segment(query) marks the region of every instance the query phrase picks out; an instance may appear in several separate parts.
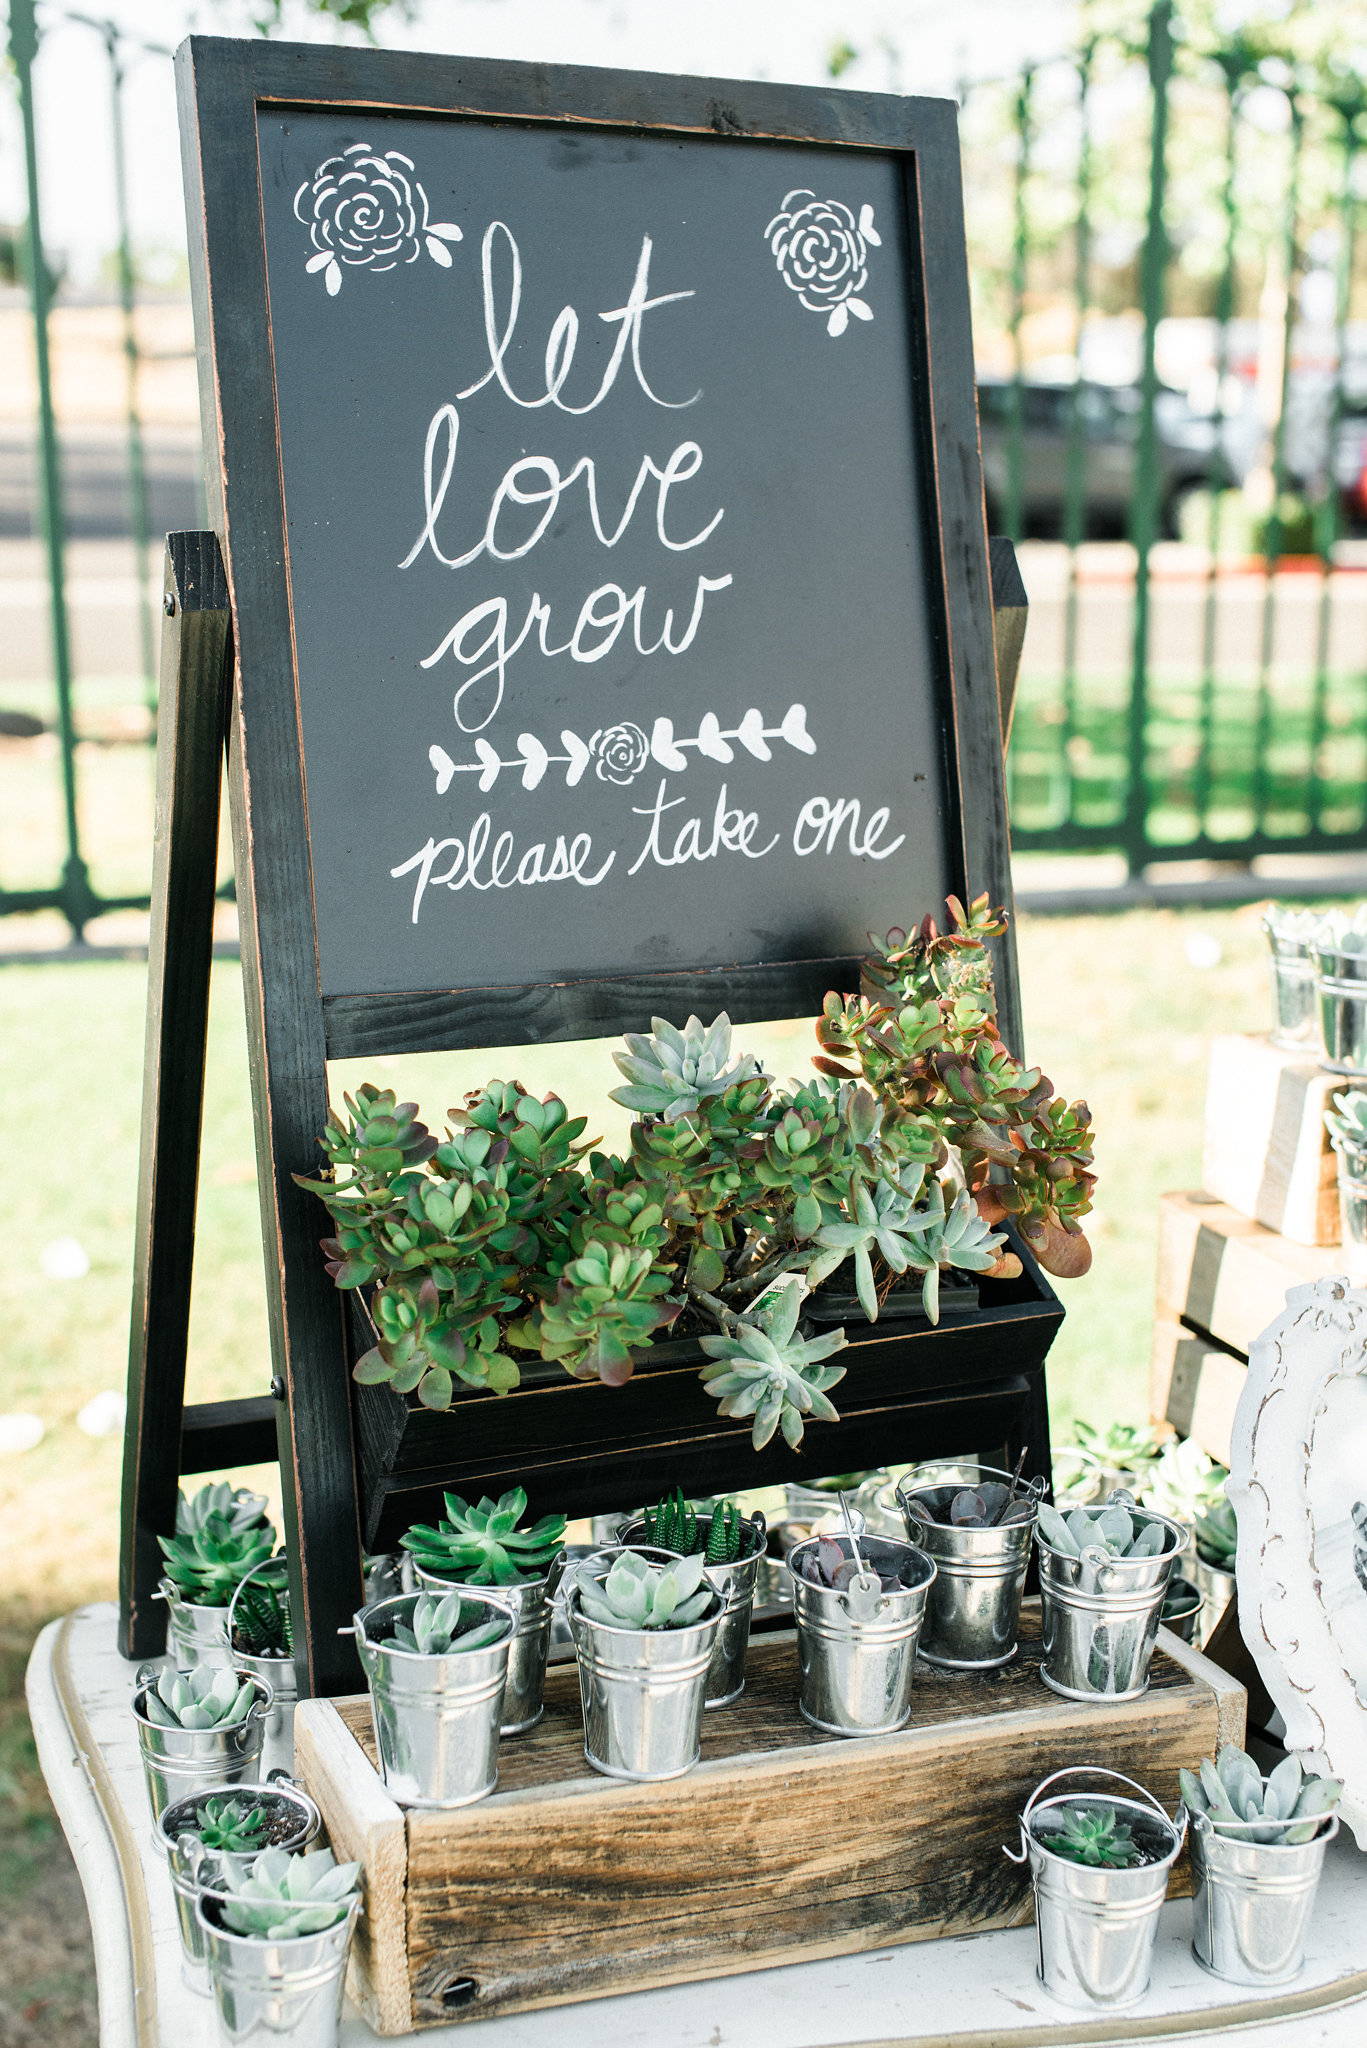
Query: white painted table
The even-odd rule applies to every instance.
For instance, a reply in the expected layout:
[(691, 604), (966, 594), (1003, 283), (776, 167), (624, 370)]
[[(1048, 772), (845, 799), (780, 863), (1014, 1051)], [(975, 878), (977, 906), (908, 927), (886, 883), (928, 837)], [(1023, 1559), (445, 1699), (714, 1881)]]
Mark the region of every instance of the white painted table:
[[(1129, 2015), (1095, 2021), (1053, 2005), (1036, 1982), (1033, 1928), (918, 1944), (427, 2031), (407, 2038), (432, 2048), (856, 2048), (1013, 2048), (1126, 2040), (1231, 2041), (1268, 2048), (1363, 2048), (1367, 2040), (1367, 1859), (1342, 1839), (1331, 1849), (1306, 1968), (1300, 1981), (1273, 1995), (1250, 1999), (1198, 1969), (1189, 1952), (1190, 1903), (1176, 1900), (1163, 1910), (1152, 1988), (1143, 2005)], [(42, 1767), (86, 1889), (95, 1945), (103, 2048), (215, 2048), (218, 2032), (212, 2004), (184, 1986), (179, 1941), (164, 1861), (152, 1838), (129, 1704), (134, 1671), (116, 1652), (114, 1607), (96, 1604), (45, 1628), (29, 1661), (28, 1696)], [(381, 2039), (349, 2009), (341, 2031), (344, 2048), (370, 2048)]]

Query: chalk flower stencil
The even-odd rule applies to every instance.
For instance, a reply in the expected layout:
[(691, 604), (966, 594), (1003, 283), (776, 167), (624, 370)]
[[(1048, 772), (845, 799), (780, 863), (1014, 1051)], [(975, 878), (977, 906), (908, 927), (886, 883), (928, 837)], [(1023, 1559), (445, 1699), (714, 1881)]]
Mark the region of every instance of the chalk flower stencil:
[(558, 754), (530, 731), (517, 735), (516, 753), (505, 758), (483, 737), (474, 738), (475, 761), (457, 763), (442, 745), (428, 748), (437, 794), (445, 795), (457, 774), (476, 774), (481, 794), (493, 789), (503, 772), (517, 773), (525, 790), (536, 790), (552, 765), (563, 768), (565, 787), (576, 788), (591, 765), (598, 779), (628, 787), (652, 762), (671, 774), (687, 770), (691, 754), (726, 766), (736, 760), (736, 743), (757, 762), (773, 760), (771, 741), (781, 742), (803, 754), (813, 755), (818, 749), (807, 729), (805, 705), (790, 705), (776, 726), (768, 726), (759, 708), (747, 708), (735, 728), (723, 729), (716, 712), (704, 712), (692, 737), (677, 736), (671, 718), (655, 717), (648, 737), (642, 727), (628, 721), (594, 731), (587, 741), (571, 729), (560, 731)]
[(308, 273), (322, 272), (328, 294), (335, 296), (341, 289), (344, 266), (381, 272), (416, 261), (424, 253), (445, 268), (453, 262), (447, 243), (463, 240), (461, 227), (451, 222), (431, 222), (426, 191), (414, 175), (413, 161), (396, 151), (375, 152), (368, 143), (358, 143), (326, 161), (299, 188), (294, 200), (294, 214), (309, 230), (315, 252), (305, 265)]
[(828, 336), (837, 337), (845, 332), (851, 316), (871, 322), (874, 312), (860, 295), (867, 281), (869, 248), (881, 246), (881, 238), (875, 230), (872, 205), (861, 206), (857, 222), (849, 208), (837, 200), (817, 200), (811, 191), (802, 187), (786, 194), (780, 210), (764, 231), (784, 283), (797, 294), (803, 307), (826, 316)]

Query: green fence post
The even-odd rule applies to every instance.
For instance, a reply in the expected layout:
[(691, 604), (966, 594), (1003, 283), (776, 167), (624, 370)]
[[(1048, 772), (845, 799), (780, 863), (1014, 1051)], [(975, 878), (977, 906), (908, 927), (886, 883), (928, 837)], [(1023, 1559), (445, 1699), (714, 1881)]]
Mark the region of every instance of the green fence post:
[(1069, 554), (1063, 626), (1063, 662), (1059, 762), (1065, 807), (1062, 822), (1066, 828), (1075, 822), (1076, 784), (1071, 745), (1077, 726), (1077, 663), (1079, 612), (1079, 574), (1078, 551), (1084, 532), (1086, 481), (1084, 427), (1081, 403), (1082, 356), (1090, 304), (1091, 254), (1092, 145), (1089, 103), (1097, 41), (1089, 36), (1078, 53), (1077, 74), (1080, 130), (1077, 172), (1077, 206), (1074, 225), (1075, 361), (1074, 382), (1070, 397), (1067, 426), (1063, 536)]
[(1163, 309), (1168, 243), (1165, 219), (1168, 101), (1173, 67), (1172, 0), (1156, 0), (1148, 18), (1147, 57), (1152, 105), (1147, 218), (1141, 261), (1143, 336), (1140, 388), (1141, 393), (1130, 531), (1136, 554), (1136, 580), (1127, 735), (1127, 782), (1123, 839), (1130, 875), (1139, 875), (1145, 866), (1148, 849), (1148, 677), (1150, 642), (1150, 554), (1157, 532), (1159, 477), (1155, 411), (1157, 394), (1156, 333)]
[(1018, 544), (1023, 533), (1024, 414), (1024, 377), (1023, 324), (1029, 253), (1027, 194), (1033, 133), (1032, 102), (1034, 83), (1034, 69), (1026, 68), (1021, 75), (1014, 106), (1017, 147), (1013, 195), (1014, 220), (1009, 331), (1013, 355), (1013, 376), (1009, 397), (1006, 491), (1002, 518), (1008, 536)]
[(156, 601), (157, 567), (152, 560), (148, 490), (142, 421), (139, 408), (140, 352), (136, 329), (136, 280), (129, 209), (123, 96), (125, 81), (118, 26), (111, 21), (102, 27), (110, 74), (112, 146), (117, 228), (117, 272), (122, 315), (130, 520), (139, 593), (138, 616), (144, 695), (149, 714), (149, 739), (155, 743), (157, 698), (156, 645), (153, 608)]
[(1269, 757), (1272, 741), (1272, 669), (1275, 651), (1276, 581), (1283, 540), (1282, 501), (1287, 487), (1286, 421), (1297, 310), (1297, 287), (1300, 262), (1299, 218), (1301, 161), (1305, 122), (1303, 102), (1294, 83), (1286, 88), (1290, 119), (1289, 156), (1283, 234), (1285, 290), (1278, 399), (1271, 449), (1272, 501), (1266, 526), (1256, 699), (1254, 750), (1251, 781), (1252, 835), (1259, 838), (1265, 835), (1270, 789)]
[(16, 74), (24, 140), (28, 214), (25, 253), (33, 322), (38, 399), (39, 469), (42, 521), (49, 585), (51, 634), (67, 852), (62, 874), (61, 907), (78, 940), (96, 905), (80, 846), (77, 804), (71, 658), (65, 591), (65, 534), (49, 346), (50, 285), (42, 243), (32, 73), (38, 45), (34, 0), (9, 0), (9, 52)]

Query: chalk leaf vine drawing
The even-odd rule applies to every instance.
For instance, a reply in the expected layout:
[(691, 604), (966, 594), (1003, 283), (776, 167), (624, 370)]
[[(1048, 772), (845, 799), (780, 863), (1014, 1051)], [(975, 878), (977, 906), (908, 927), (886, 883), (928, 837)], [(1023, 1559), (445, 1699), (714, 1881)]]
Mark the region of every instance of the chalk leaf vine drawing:
[(594, 731), (587, 740), (567, 728), (558, 735), (563, 753), (554, 753), (530, 731), (518, 734), (516, 755), (506, 759), (483, 737), (474, 738), (475, 761), (458, 763), (440, 744), (428, 749), (438, 795), (445, 794), (457, 774), (476, 773), (481, 794), (494, 788), (504, 770), (520, 773), (523, 789), (536, 789), (551, 766), (563, 767), (565, 786), (576, 787), (591, 766), (599, 779), (626, 787), (652, 762), (672, 773), (687, 769), (690, 753), (727, 765), (736, 759), (735, 744), (761, 763), (773, 760), (771, 741), (779, 741), (809, 756), (817, 747), (807, 730), (805, 705), (793, 703), (776, 726), (768, 728), (758, 708), (747, 709), (734, 729), (723, 730), (715, 712), (704, 713), (692, 738), (677, 738), (671, 718), (655, 718), (648, 738), (642, 727), (628, 721)]
[(426, 191), (414, 175), (413, 161), (396, 151), (375, 152), (368, 143), (357, 143), (321, 164), (310, 179), (304, 180), (294, 198), (294, 214), (309, 230), (315, 252), (305, 265), (308, 273), (322, 272), (328, 294), (340, 292), (344, 266), (383, 272), (416, 261), (424, 253), (444, 268), (452, 265), (449, 243), (463, 240), (462, 228), (452, 222), (431, 222)]
[(797, 294), (803, 307), (826, 316), (828, 336), (837, 337), (845, 332), (851, 315), (869, 322), (875, 316), (861, 294), (868, 279), (868, 248), (882, 246), (870, 204), (861, 205), (857, 221), (849, 208), (838, 200), (819, 200), (805, 187), (786, 193), (780, 210), (764, 231), (784, 283)]

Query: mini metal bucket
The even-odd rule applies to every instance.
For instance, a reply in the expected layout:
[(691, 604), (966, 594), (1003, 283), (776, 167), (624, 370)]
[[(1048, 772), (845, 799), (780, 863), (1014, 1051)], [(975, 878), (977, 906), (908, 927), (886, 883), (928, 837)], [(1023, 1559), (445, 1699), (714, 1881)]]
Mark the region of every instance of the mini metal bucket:
[(1204, 1645), (1210, 1638), (1234, 1596), (1237, 1581), (1235, 1572), (1207, 1563), (1194, 1546), (1184, 1561), (1193, 1582), (1203, 1597), (1204, 1606), (1196, 1639), (1199, 1645)]
[(1340, 1222), (1340, 1239), (1347, 1266), (1353, 1276), (1360, 1279), (1367, 1260), (1367, 1153), (1346, 1147), (1336, 1138), (1334, 1148), (1337, 1158), (1337, 1185)]
[(485, 1589), (461, 1590), (461, 1600), (507, 1620), (508, 1630), (498, 1641), (481, 1649), (429, 1656), (399, 1648), (386, 1638), (394, 1622), (409, 1622), (418, 1594), (398, 1595), (361, 1610), (353, 1622), (357, 1649), (369, 1686), (374, 1730), (384, 1785), (394, 1800), (404, 1806), (445, 1809), (468, 1805), (488, 1795), (497, 1783), (500, 1725), (510, 1652), (516, 1620), (511, 1603)]
[[(707, 1710), (733, 1703), (744, 1692), (746, 1659), (756, 1587), (767, 1540), (766, 1522), (762, 1512), (744, 1518), (750, 1541), (749, 1554), (733, 1562), (707, 1565), (704, 1576), (724, 1605), (709, 1670), (704, 1704)], [(645, 1521), (637, 1520), (623, 1526), (619, 1534), (619, 1543), (636, 1549), (645, 1538)], [(712, 1516), (699, 1514), (697, 1523), (704, 1542), (710, 1533)]]
[(1321, 946), (1316, 953), (1317, 964), (1316, 993), (1323, 1052), (1321, 1064), (1331, 1072), (1359, 1076), (1367, 1074), (1367, 957)]
[[(636, 1630), (607, 1626), (582, 1613), (577, 1582), (568, 1592), (567, 1609), (576, 1651), (584, 1726), (584, 1756), (591, 1767), (606, 1776), (639, 1781), (659, 1781), (684, 1775), (697, 1764), (708, 1677), (724, 1610), (720, 1597), (713, 1593), (711, 1610), (701, 1621), (679, 1629)], [(671, 1553), (624, 1545), (640, 1553), (674, 1562)], [(579, 1568), (576, 1579), (596, 1560), (612, 1553), (601, 1551)]]
[[(919, 1498), (931, 1512), (948, 1510), (947, 1496), (958, 1490), (957, 1482), (902, 1482), (898, 1490), (906, 1536), (934, 1559), (936, 1567), (917, 1650), (925, 1661), (941, 1668), (965, 1670), (996, 1668), (1016, 1655), (1020, 1604), (1034, 1526), (1033, 1513), (1027, 1521), (978, 1529), (956, 1527), (946, 1522), (925, 1523), (911, 1513), (906, 1503)], [(980, 1475), (1012, 1484), (1011, 1474), (982, 1466)]]
[(897, 1539), (865, 1535), (858, 1540), (861, 1553), (873, 1564), (915, 1561), (916, 1583), (882, 1592), (869, 1615), (852, 1610), (848, 1593), (811, 1582), (799, 1567), (819, 1539), (838, 1543), (847, 1557), (853, 1555), (849, 1536), (834, 1535), (797, 1544), (788, 1559), (797, 1629), (800, 1672), (799, 1710), (812, 1725), (835, 1734), (864, 1735), (894, 1732), (909, 1720), (917, 1644), (937, 1566), (922, 1549)]
[(1205, 1599), (1198, 1586), (1185, 1577), (1173, 1577), (1169, 1582), (1161, 1615), (1161, 1625), (1186, 1642), (1195, 1644), (1205, 1604)]
[[(1171, 1869), (1182, 1849), (1187, 1817), (1180, 1807), (1174, 1821), (1143, 1787), (1117, 1773), (1080, 1766), (1052, 1774), (1032, 1794), (1020, 1821), (1021, 1848), (1004, 1851), (1015, 1863), (1029, 1862), (1034, 1892), (1039, 1978), (1049, 1995), (1066, 2006), (1123, 2010), (1136, 2004), (1147, 1991), (1154, 1944)], [(1058, 1807), (1098, 1806), (1116, 1810), (1142, 1840), (1146, 1834), (1165, 1852), (1154, 1861), (1128, 1870), (1085, 1867), (1052, 1852), (1037, 1838), (1040, 1820)], [(1048, 1787), (1073, 1777), (1107, 1779), (1141, 1795), (1139, 1800), (1108, 1794), (1057, 1795), (1040, 1803)]]
[(237, 1603), (243, 1587), (272, 1569), (281, 1574), (284, 1557), (266, 1561), (246, 1574), (236, 1589), (227, 1609), (227, 1636), (230, 1660), (234, 1668), (261, 1679), (271, 1687), (273, 1702), (265, 1724), (262, 1766), (263, 1775), (276, 1770), (289, 1773), (294, 1765), (293, 1721), (298, 1698), (297, 1673), (293, 1657), (258, 1656), (238, 1650), (233, 1644)]
[(185, 1601), (171, 1581), (162, 1579), (156, 1596), (165, 1601), (168, 1611), (168, 1657), (178, 1670), (189, 1670), (201, 1665), (224, 1665), (230, 1662), (228, 1626), (229, 1606), (205, 1606)]
[(1099, 1546), (1076, 1558), (1054, 1551), (1036, 1526), (1043, 1611), (1043, 1657), (1040, 1676), (1053, 1691), (1073, 1699), (1133, 1700), (1144, 1693), (1163, 1602), (1185, 1537), (1180, 1525), (1151, 1511), (1141, 1510), (1144, 1521), (1161, 1523), (1169, 1534), (1165, 1551), (1150, 1557), (1111, 1557)]
[(554, 1613), (554, 1599), (567, 1557), (562, 1548), (543, 1577), (491, 1589), (435, 1575), (413, 1561), (412, 1579), (419, 1588), (440, 1592), (458, 1590), (464, 1598), (478, 1599), (491, 1590), (514, 1614), (515, 1630), (509, 1653), (501, 1735), (516, 1736), (534, 1727), (544, 1713), (544, 1688)]
[[(168, 1861), (184, 1955), (184, 1979), (190, 1988), (205, 1995), (211, 1990), (207, 1975), (208, 1953), (205, 1931), (196, 1912), (197, 1897), (204, 1890), (234, 1890), (248, 1874), (257, 1854), (205, 1849), (193, 1831), (199, 1799), (184, 1799), (167, 1808), (158, 1819), (157, 1832)], [(271, 1845), (293, 1853), (311, 1847), (321, 1830), (321, 1817), (315, 1803), (283, 1773), (277, 1773), (273, 1782), (242, 1784), (232, 1789), (237, 1793), (286, 1803), (297, 1815), (297, 1825), (291, 1835)]]
[(1303, 1967), (1306, 1934), (1313, 1909), (1327, 1844), (1338, 1831), (1337, 1815), (1326, 1816), (1326, 1825), (1309, 1843), (1264, 1843), (1222, 1832), (1236, 1824), (1222, 1823), (1218, 1833), (1205, 1813), (1193, 1813), (1190, 1848), (1194, 1881), (1192, 1950), (1198, 1962), (1219, 1978), (1247, 1985), (1276, 1986), (1292, 1980)]
[(147, 1719), (142, 1707), (152, 1681), (140, 1683), (132, 1700), (144, 1778), (155, 1825), (166, 1808), (184, 1799), (230, 1788), (260, 1775), (265, 1723), (271, 1704), (270, 1685), (253, 1674), (250, 1681), (258, 1694), (243, 1720), (232, 1726), (193, 1730), (164, 1727)]
[(272, 1940), (235, 1935), (221, 1925), (222, 1899), (210, 1891), (200, 1895), (197, 1910), (204, 1936), (223, 2038), (235, 2048), (276, 2048), (284, 2036), (297, 2048), (337, 2048), (348, 1950), (361, 1903), (357, 1899), (340, 1922), (318, 1933)]
[(1277, 934), (1264, 922), (1271, 950), (1270, 961), (1274, 1024), (1271, 1041), (1280, 1048), (1317, 1055), (1319, 1043), (1316, 1007), (1316, 962), (1309, 942)]

